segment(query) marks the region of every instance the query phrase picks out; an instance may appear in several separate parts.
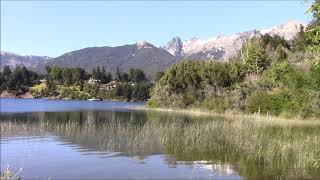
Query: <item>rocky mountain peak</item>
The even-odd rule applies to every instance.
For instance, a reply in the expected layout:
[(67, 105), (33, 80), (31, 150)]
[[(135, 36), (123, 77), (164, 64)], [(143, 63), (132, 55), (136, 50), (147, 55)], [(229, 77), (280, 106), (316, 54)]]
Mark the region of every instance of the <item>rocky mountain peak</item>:
[(291, 20), (279, 26), (273, 28), (261, 30), (255, 30), (242, 32), (232, 35), (220, 35), (216, 37), (205, 39), (199, 39), (195, 37), (189, 39), (184, 42), (182, 42), (180, 38), (176, 37), (169, 41), (165, 47), (163, 48), (171, 54), (175, 56), (183, 56), (187, 58), (208, 59), (209, 56), (211, 58), (225, 60), (232, 57), (236, 55), (244, 43), (248, 40), (254, 37), (258, 37), (264, 34), (268, 34), (272, 36), (277, 35), (289, 40), (293, 39), (300, 30), (300, 26), (306, 25), (301, 21), (297, 20)]
[(291, 20), (285, 23), (280, 25), (281, 26), (274, 27), (270, 29), (262, 30), (261, 31), (262, 34), (268, 34), (272, 36), (277, 35), (282, 37), (286, 39), (286, 40), (290, 40), (293, 39), (300, 30), (301, 25), (302, 26), (305, 27), (305, 23), (299, 20)]
[(183, 53), (183, 49), (182, 51), (183, 45), (183, 43), (181, 39), (179, 38), (181, 37), (175, 37), (165, 45), (164, 48), (165, 49), (171, 54), (175, 56), (181, 56)]
[(138, 41), (136, 44), (138, 48), (138, 49), (145, 48), (153, 48), (154, 46), (150, 43), (146, 41), (140, 40), (142, 41)]

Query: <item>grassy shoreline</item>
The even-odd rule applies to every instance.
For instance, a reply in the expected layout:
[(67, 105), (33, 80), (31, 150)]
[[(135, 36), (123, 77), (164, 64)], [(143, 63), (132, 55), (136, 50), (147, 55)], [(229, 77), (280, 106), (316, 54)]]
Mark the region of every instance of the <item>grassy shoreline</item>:
[(261, 114), (245, 114), (240, 112), (236, 112), (228, 111), (224, 113), (220, 113), (213, 111), (202, 109), (183, 109), (161, 108), (152, 108), (145, 106), (141, 106), (139, 107), (131, 107), (131, 109), (140, 110), (152, 111), (163, 112), (181, 114), (183, 114), (195, 116), (203, 116), (220, 117), (224, 117), (233, 120), (252, 120), (261, 122), (265, 122), (269, 124), (289, 124), (294, 125), (292, 124), (299, 125), (320, 125), (320, 119), (314, 118), (304, 119), (297, 117), (293, 118), (289, 118), (273, 116), (269, 116)]

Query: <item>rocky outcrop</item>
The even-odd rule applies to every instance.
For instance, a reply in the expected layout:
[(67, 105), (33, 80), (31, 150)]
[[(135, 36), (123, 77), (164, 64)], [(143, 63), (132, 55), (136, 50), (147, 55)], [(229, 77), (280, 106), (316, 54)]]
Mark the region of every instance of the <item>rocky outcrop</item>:
[(183, 54), (183, 43), (179, 37), (174, 37), (173, 39), (166, 44), (166, 46), (162, 47), (166, 50), (171, 54), (174, 56), (182, 56)]

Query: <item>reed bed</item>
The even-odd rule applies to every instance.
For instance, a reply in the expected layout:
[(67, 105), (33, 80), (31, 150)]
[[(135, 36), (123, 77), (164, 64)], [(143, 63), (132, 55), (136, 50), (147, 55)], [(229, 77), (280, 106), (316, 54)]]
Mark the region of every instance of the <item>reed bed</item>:
[(204, 116), (218, 118), (216, 117), (224, 118), (230, 120), (251, 120), (258, 121), (260, 125), (277, 125), (300, 126), (309, 126), (316, 125), (316, 126), (320, 125), (320, 119), (316, 118), (307, 119), (303, 119), (298, 117), (292, 118), (286, 118), (269, 115), (260, 114), (260, 113), (249, 114), (245, 114), (241, 112), (235, 111), (227, 111), (224, 113), (218, 113), (214, 111), (210, 110), (200, 109), (195, 108), (191, 109), (183, 109), (161, 108), (151, 108), (143, 106), (138, 106), (140, 107), (131, 107), (131, 109), (140, 110), (160, 112), (174, 114), (180, 114), (192, 116), (197, 117), (202, 117)]
[[(252, 178), (258, 177), (275, 178), (320, 178), (320, 170), (317, 165), (320, 157), (320, 124), (316, 121), (289, 120), (278, 123), (275, 119), (257, 119), (244, 116), (233, 116), (234, 119), (220, 115), (214, 116), (212, 114), (204, 116), (200, 115), (193, 116), (186, 113), (179, 113), (175, 111), (163, 113), (159, 111), (134, 112), (121, 113), (117, 112), (82, 112), (55, 114), (57, 113), (48, 113), (40, 118), (39, 126), (40, 132), (47, 132), (56, 134), (65, 141), (80, 146), (79, 152), (84, 149), (98, 151), (121, 152), (130, 156), (137, 156), (141, 157), (156, 154), (166, 154), (175, 158), (169, 160), (174, 162), (181, 161), (191, 162), (204, 160), (209, 162), (235, 164), (235, 169), (241, 176)], [(13, 124), (8, 121), (1, 121), (1, 130), (8, 128), (13, 131), (23, 127), (23, 124)]]

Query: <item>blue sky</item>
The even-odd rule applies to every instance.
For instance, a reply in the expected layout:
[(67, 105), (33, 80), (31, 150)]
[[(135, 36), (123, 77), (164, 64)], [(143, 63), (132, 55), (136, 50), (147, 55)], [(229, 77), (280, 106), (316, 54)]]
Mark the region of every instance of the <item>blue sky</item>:
[(269, 28), (283, 23), (292, 19), (298, 19), (309, 23), (311, 16), (304, 14), (309, 5), (304, 1), (199, 1), (159, 1), (155, 2), (149, 1), (123, 1), (119, 2), (111, 1), (69, 1), (65, 2), (57, 1), (35, 1), (25, 2), (21, 1), (15, 2), (5, 1), (1, 1), (1, 50), (12, 52), (19, 54), (26, 55), (32, 54), (37, 55), (45, 55), (54, 57), (70, 51), (93, 46), (115, 46), (127, 44), (132, 44), (140, 40), (145, 40), (157, 46), (162, 46), (174, 36), (178, 36), (185, 40), (195, 36), (201, 39), (213, 37), (219, 35), (226, 35), (248, 30)]

